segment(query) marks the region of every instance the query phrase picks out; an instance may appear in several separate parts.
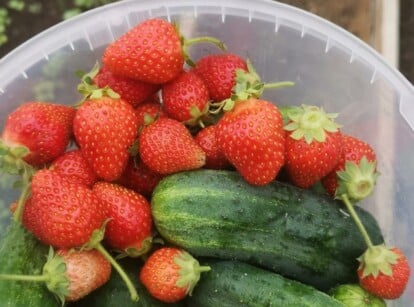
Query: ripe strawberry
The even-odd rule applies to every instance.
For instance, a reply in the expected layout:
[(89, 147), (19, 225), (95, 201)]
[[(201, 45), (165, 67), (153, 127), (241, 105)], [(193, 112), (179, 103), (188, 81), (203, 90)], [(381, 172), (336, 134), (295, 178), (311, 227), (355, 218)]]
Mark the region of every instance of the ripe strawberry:
[(97, 176), (89, 164), (83, 156), (82, 152), (76, 149), (65, 153), (53, 161), (50, 168), (57, 172), (61, 174), (69, 177), (73, 182), (83, 184), (90, 187), (97, 181)]
[(128, 148), (133, 144), (138, 132), (138, 121), (134, 110), (131, 105), (121, 99), (115, 99), (104, 96), (98, 99), (90, 99), (85, 101), (78, 109), (75, 116), (73, 124), (74, 135), (82, 153), (85, 158), (92, 167), (98, 177), (107, 181), (113, 181), (120, 177), (126, 166), (129, 157)]
[(152, 119), (153, 119), (157, 117), (161, 117), (166, 116), (159, 101), (150, 100), (142, 103), (135, 108), (135, 112), (138, 120), (138, 127), (141, 128), (145, 126), (146, 120), (144, 119), (148, 116)]
[(57, 256), (61, 257), (61, 261), (65, 262), (66, 268), (65, 275), (69, 281), (68, 292), (65, 296), (66, 301), (77, 301), (102, 286), (109, 280), (112, 270), (110, 262), (106, 259), (96, 250), (80, 250), (82, 251), (61, 249), (56, 252)]
[(225, 53), (223, 54), (210, 54), (199, 59), (196, 63), (194, 70), (195, 73), (198, 74), (207, 86), (210, 98), (215, 101), (221, 101), (230, 97), (232, 93), (232, 90), (236, 83), (236, 70), (239, 69), (246, 71), (248, 70), (246, 62), (244, 59), (237, 55), (232, 53)]
[(304, 105), (296, 108), (292, 108), (288, 111), (289, 123), (283, 127), (286, 132), (285, 153), (286, 161), (285, 166), (286, 172), (291, 182), (295, 185), (302, 188), (308, 188), (330, 173), (339, 161), (341, 149), (341, 134), (339, 130), (339, 126), (334, 121), (336, 114), (326, 114), (323, 109), (315, 106), (308, 106)]
[(140, 194), (144, 196), (148, 199), (150, 198), (153, 190), (158, 183), (164, 176), (155, 172), (150, 169), (139, 159), (131, 158), (124, 172), (121, 176), (117, 182), (123, 186), (127, 188), (131, 189)]
[(169, 118), (159, 118), (144, 128), (141, 133), (139, 139), (139, 150), (142, 161), (152, 170), (160, 174), (169, 174), (181, 171), (201, 168), (205, 163), (205, 153), (194, 140), (192, 136), (183, 123)]
[(24, 103), (8, 115), (2, 135), (2, 140), (4, 144), (11, 148), (18, 147), (27, 147), (28, 153), (22, 158), (28, 163), (34, 166), (41, 166), (51, 161), (64, 153), (69, 142), (72, 132), (72, 124), (75, 113), (75, 109), (71, 107), (58, 104), (54, 104), (46, 102), (33, 102)]
[(141, 195), (131, 190), (114, 183), (102, 182), (97, 182), (93, 187), (93, 193), (100, 201), (104, 206), (106, 216), (110, 219), (106, 226), (105, 235), (105, 239), (109, 246), (132, 257), (137, 257), (147, 252), (151, 246), (152, 234), (152, 220), (150, 206), (147, 200)]
[(244, 178), (248, 182), (253, 185), (264, 185), (275, 179), (284, 162), (284, 134), (282, 124), (282, 118), (278, 108), (269, 101), (253, 98), (243, 101), (237, 101), (233, 109), (225, 113), (218, 122), (216, 130), (217, 141), (222, 151), (230, 162)]
[(136, 80), (123, 76), (113, 74), (112, 72), (105, 67), (102, 67), (99, 71), (97, 75), (93, 79), (94, 83), (101, 88), (108, 87), (120, 95), (120, 97), (135, 107), (147, 99), (156, 92), (157, 92), (160, 86)]
[(33, 177), (31, 187), (32, 188), (31, 201), (27, 202), (24, 208), (24, 216), (23, 221), (30, 221), (30, 223), (25, 225), (37, 238), (45, 244), (60, 248), (66, 248), (79, 247), (88, 242), (93, 231), (101, 227), (106, 217), (99, 201), (85, 185), (74, 183), (64, 175), (51, 170), (43, 169), (36, 172)]
[(170, 303), (178, 302), (191, 294), (199, 279), (201, 272), (209, 271), (211, 267), (205, 266), (200, 266), (197, 260), (191, 256), (188, 252), (174, 247), (164, 247), (153, 252), (145, 262), (140, 272), (139, 276), (140, 280), (152, 296), (163, 302)]
[(185, 122), (186, 124), (195, 125), (202, 121), (202, 117), (208, 113), (209, 105), (209, 96), (207, 88), (202, 79), (193, 72), (191, 71), (184, 71), (177, 77), (171, 81), (163, 85), (162, 90), (163, 108), (168, 116), (181, 122)]
[[(329, 195), (334, 196), (337, 190), (338, 186), (338, 176), (337, 172), (345, 169), (345, 165), (347, 161), (359, 164), (364, 155), (369, 162), (376, 162), (376, 155), (372, 147), (367, 143), (354, 136), (349, 135), (345, 134), (341, 134), (341, 152), (339, 160), (337, 164), (331, 172), (320, 181)], [(361, 176), (357, 178), (362, 179)]]
[(410, 274), (410, 268), (407, 260), (403, 252), (398, 248), (388, 248), (382, 245), (377, 246), (370, 246), (362, 256), (358, 258), (360, 265), (357, 271), (360, 285), (369, 292), (383, 299), (397, 299), (402, 295), (407, 285)]
[(206, 162), (204, 168), (213, 169), (223, 169), (227, 168), (231, 165), (222, 151), (218, 143), (216, 133), (217, 127), (216, 125), (212, 125), (204, 128), (198, 132), (194, 139), (201, 148), (202, 148), (206, 155)]

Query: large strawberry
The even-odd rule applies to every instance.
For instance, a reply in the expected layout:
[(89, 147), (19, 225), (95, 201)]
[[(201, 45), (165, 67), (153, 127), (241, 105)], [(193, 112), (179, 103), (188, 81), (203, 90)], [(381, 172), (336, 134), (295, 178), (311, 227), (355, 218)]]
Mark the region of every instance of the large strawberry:
[(129, 158), (128, 148), (133, 144), (138, 132), (138, 121), (133, 107), (128, 103), (121, 99), (116, 99), (106, 96), (96, 99), (88, 99), (82, 105), (78, 107), (73, 124), (73, 129), (76, 140), (84, 157), (92, 167), (98, 177), (107, 181), (113, 181), (120, 177), (126, 166)]
[(64, 153), (69, 142), (72, 132), (72, 124), (75, 113), (75, 109), (71, 107), (63, 105), (44, 102), (31, 101), (23, 104), (8, 115), (1, 137), (3, 143), (10, 148), (20, 147), (24, 147), (27, 151), (23, 158), (28, 163), (35, 166), (41, 166), (51, 161)]
[(139, 151), (142, 161), (152, 170), (160, 174), (169, 174), (181, 171), (201, 168), (205, 163), (205, 153), (196, 142), (184, 124), (173, 119), (167, 118), (159, 118), (146, 126), (142, 131), (139, 137)]
[(191, 71), (185, 71), (171, 81), (162, 86), (163, 109), (169, 117), (190, 125), (202, 124), (202, 117), (208, 113), (209, 107), (209, 97), (208, 90), (203, 80)]
[(147, 200), (141, 195), (129, 189), (113, 183), (103, 182), (97, 182), (93, 188), (93, 193), (101, 202), (104, 206), (106, 212), (106, 216), (110, 219), (106, 226), (105, 235), (105, 239), (111, 248), (115, 249), (129, 256), (136, 257), (146, 253), (151, 246), (152, 236), (152, 220), (150, 206)]
[(182, 38), (173, 24), (165, 20), (158, 18), (151, 18), (140, 23), (128, 31), (112, 43), (108, 45), (104, 52), (103, 59), (104, 65), (114, 73), (120, 75), (150, 83), (161, 84), (169, 81), (176, 77), (183, 69), (183, 64), (187, 57), (186, 47), (194, 43), (200, 41), (209, 41), (221, 46), (217, 40), (208, 38), (198, 39), (194, 38), (189, 40)]
[[(341, 171), (345, 169), (346, 162), (354, 162), (359, 165), (362, 158), (364, 157), (369, 162), (376, 162), (376, 155), (373, 149), (369, 144), (354, 136), (341, 133), (341, 152), (339, 160), (337, 164), (331, 172), (321, 180), (322, 184), (329, 195), (334, 196), (337, 190), (338, 186), (338, 171)], [(372, 173), (372, 171), (370, 167), (362, 169), (361, 176), (353, 179), (359, 181), (363, 180), (364, 183), (369, 183)]]
[(291, 108), (287, 113), (289, 120), (288, 124), (284, 126), (286, 132), (285, 153), (286, 161), (285, 166), (286, 172), (291, 182), (295, 185), (302, 188), (308, 188), (313, 185), (332, 171), (339, 161), (341, 150), (341, 134), (339, 129), (339, 125), (335, 123), (334, 118), (338, 115), (325, 113), (323, 109), (316, 106), (302, 105), (301, 107)]
[(30, 224), (25, 225), (37, 238), (45, 244), (61, 248), (65, 248), (80, 247), (88, 242), (94, 230), (101, 228), (106, 218), (102, 205), (89, 188), (82, 184), (74, 183), (66, 176), (51, 170), (43, 169), (36, 172), (33, 177), (31, 186), (32, 192), (30, 201), (26, 203), (23, 221), (30, 221)]
[(200, 277), (201, 272), (209, 271), (211, 267), (205, 266), (200, 266), (198, 262), (194, 257), (184, 250), (172, 247), (164, 247), (153, 252), (145, 262), (140, 272), (139, 277), (142, 283), (147, 289), (151, 295), (161, 301), (168, 303), (173, 303), (184, 299), (187, 295), (191, 295), (192, 291), (198, 282)]
[(275, 179), (284, 163), (284, 134), (281, 114), (276, 106), (269, 101), (253, 98), (243, 101), (237, 101), (233, 109), (225, 113), (222, 118), (218, 121), (216, 131), (217, 141), (226, 157), (242, 176), (248, 182), (253, 185), (264, 185)]
[(215, 101), (221, 101), (230, 97), (233, 89), (236, 83), (236, 70), (240, 69), (246, 71), (248, 70), (246, 62), (244, 59), (237, 55), (232, 53), (226, 53), (222, 54), (210, 54), (203, 57), (197, 61), (194, 70), (195, 73), (199, 75), (207, 86), (210, 98)]

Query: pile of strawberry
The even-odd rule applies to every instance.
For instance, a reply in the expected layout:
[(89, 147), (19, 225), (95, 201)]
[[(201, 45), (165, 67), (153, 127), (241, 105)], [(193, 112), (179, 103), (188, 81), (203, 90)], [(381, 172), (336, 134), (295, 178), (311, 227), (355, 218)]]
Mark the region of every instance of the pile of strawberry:
[[(261, 98), (263, 91), (283, 86), (293, 86), (292, 82), (264, 83), (248, 60), (226, 50), (221, 41), (208, 37), (187, 39), (181, 36), (174, 24), (156, 18), (143, 21), (106, 47), (101, 64), (82, 76), (78, 89), (85, 98), (72, 106), (36, 101), (24, 103), (8, 116), (1, 138), (0, 148), (3, 171), (20, 175), (22, 191), (20, 198), (12, 207), (15, 221), (20, 222), (42, 242), (52, 247), (46, 266), (53, 266), (56, 261), (66, 263), (67, 271), (60, 277), (67, 285), (54, 290), (63, 302), (77, 300), (104, 284), (109, 278), (112, 266), (121, 274), (135, 301), (138, 295), (123, 270), (112, 257), (112, 253), (131, 257), (148, 256), (139, 278), (154, 297), (166, 302), (175, 302), (185, 297), (195, 285), (203, 268), (187, 252), (171, 247), (163, 247), (153, 251), (155, 229), (152, 224), (150, 203), (152, 190), (164, 176), (182, 171), (203, 168), (237, 170), (249, 184), (259, 186), (265, 185), (274, 180), (285, 180), (305, 190), (321, 182), (329, 195), (343, 200), (352, 214), (353, 204), (371, 194), (377, 178), (375, 153), (371, 146), (354, 136), (343, 134), (335, 120), (337, 114), (326, 113), (321, 107), (307, 105), (283, 107)], [(361, 256), (358, 272), (361, 287), (383, 299), (397, 299), (404, 291), (410, 272), (406, 258), (400, 249), (373, 245), (364, 232), (363, 226), (353, 214), (367, 243), (367, 252)], [(193, 63), (186, 51), (193, 43), (215, 43), (222, 51), (204, 56)], [(195, 277), (181, 276), (180, 263), (194, 262)], [(186, 277), (187, 283), (179, 282)]]

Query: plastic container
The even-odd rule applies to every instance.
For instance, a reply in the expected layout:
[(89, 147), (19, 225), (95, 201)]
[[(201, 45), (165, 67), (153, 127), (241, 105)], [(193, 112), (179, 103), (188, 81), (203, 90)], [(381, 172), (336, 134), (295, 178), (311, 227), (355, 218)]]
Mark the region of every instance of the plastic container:
[[(80, 98), (76, 90), (77, 78), (74, 72), (80, 69), (89, 70), (100, 57), (105, 46), (134, 25), (145, 19), (156, 16), (178, 21), (184, 34), (189, 37), (208, 35), (220, 38), (225, 42), (229, 50), (250, 58), (264, 81), (290, 80), (296, 82), (296, 87), (264, 92), (264, 97), (280, 104), (292, 104), (305, 103), (321, 105), (327, 112), (339, 112), (338, 121), (343, 124), (343, 131), (356, 135), (369, 142), (376, 150), (381, 174), (374, 195), (363, 202), (363, 206), (375, 215), (385, 234), (386, 242), (400, 247), (406, 252), (414, 269), (414, 191), (412, 187), (414, 180), (414, 88), (397, 70), (387, 65), (382, 57), (370, 47), (349, 33), (327, 21), (299, 9), (272, 1), (233, 0), (229, 1), (183, 0), (179, 1), (161, 0), (130, 0), (115, 3), (93, 10), (51, 28), (23, 44), (0, 61), (0, 123), (3, 128), (5, 116), (23, 102), (36, 99), (60, 102), (72, 104)], [(395, 306), (411, 306), (414, 299), (414, 279), (412, 278), (402, 299), (391, 303)], [(192, 46), (192, 58), (197, 58), (216, 49), (208, 45)], [(1, 192), (4, 207), (16, 196), (15, 192), (3, 187)], [(8, 179), (2, 174), (2, 187)], [(8, 215), (4, 208), (2, 214)]]

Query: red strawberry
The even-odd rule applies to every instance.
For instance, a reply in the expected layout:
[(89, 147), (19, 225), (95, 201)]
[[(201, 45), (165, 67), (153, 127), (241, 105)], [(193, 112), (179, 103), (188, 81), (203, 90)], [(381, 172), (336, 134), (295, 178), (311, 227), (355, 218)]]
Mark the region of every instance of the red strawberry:
[(161, 117), (165, 116), (164, 111), (163, 112), (161, 103), (156, 101), (150, 100), (152, 101), (146, 101), (139, 105), (135, 108), (135, 112), (138, 120), (138, 127), (141, 128), (146, 125), (145, 124), (146, 120), (145, 121), (146, 116), (148, 116), (153, 119), (157, 117)]
[(138, 127), (138, 121), (134, 110), (131, 105), (121, 99), (115, 99), (105, 96), (98, 99), (90, 99), (85, 101), (78, 109), (75, 116), (73, 124), (74, 134), (83, 155), (98, 176), (107, 181), (113, 181), (120, 177), (127, 164), (129, 156), (128, 149), (133, 143), (137, 135)]
[(205, 163), (205, 153), (194, 140), (189, 131), (184, 124), (173, 119), (167, 118), (159, 118), (144, 128), (141, 133), (139, 139), (139, 144), (140, 156), (143, 162), (152, 170), (160, 174), (169, 174), (181, 171), (201, 168)]
[(53, 161), (50, 168), (59, 173), (63, 175), (67, 176), (74, 182), (80, 183), (90, 187), (97, 181), (97, 176), (89, 164), (83, 156), (82, 152), (79, 150), (74, 150), (67, 152)]
[(93, 188), (93, 193), (101, 202), (105, 208), (106, 216), (110, 219), (106, 226), (105, 235), (105, 239), (109, 246), (130, 256), (136, 257), (147, 252), (151, 246), (152, 232), (152, 220), (150, 206), (147, 200), (141, 195), (133, 191), (119, 185), (113, 183), (103, 182), (97, 182)]
[(159, 86), (126, 77), (113, 74), (110, 70), (106, 69), (106, 67), (102, 67), (99, 72), (94, 78), (93, 80), (96, 85), (101, 88), (108, 87), (120, 95), (120, 97), (135, 107), (147, 99), (156, 92), (159, 88)]
[(209, 271), (211, 267), (205, 266), (200, 266), (197, 260), (185, 251), (177, 248), (169, 247), (164, 247), (154, 251), (145, 262), (140, 272), (139, 276), (140, 280), (152, 296), (163, 302), (170, 303), (178, 302), (191, 294), (199, 279), (201, 272)]
[(209, 96), (207, 88), (202, 79), (193, 72), (190, 71), (186, 71), (181, 73), (178, 77), (163, 85), (162, 90), (163, 108), (169, 117), (188, 124), (193, 125), (197, 124), (201, 121), (203, 116), (207, 114), (209, 107)]
[(67, 301), (77, 301), (103, 285), (109, 280), (111, 273), (111, 263), (106, 259), (96, 250), (83, 250), (79, 251), (73, 250), (58, 250), (56, 253), (66, 265), (65, 275), (69, 281), (68, 292), (65, 296)]
[(236, 83), (236, 70), (239, 69), (246, 71), (248, 70), (246, 61), (238, 55), (230, 53), (225, 53), (223, 54), (211, 54), (204, 57), (197, 61), (194, 70), (202, 79), (207, 86), (210, 98), (215, 101), (221, 101), (230, 97), (232, 93), (232, 90)]
[(61, 248), (66, 248), (79, 247), (88, 242), (93, 231), (101, 227), (106, 217), (99, 201), (85, 185), (74, 183), (64, 175), (51, 170), (43, 169), (34, 174), (31, 185), (32, 191), (31, 201), (27, 202), (23, 214), (27, 216), (22, 220), (31, 222), (25, 225), (37, 238), (45, 244)]
[(252, 98), (244, 101), (237, 101), (233, 109), (225, 113), (222, 118), (218, 121), (216, 131), (217, 141), (226, 157), (248, 183), (255, 185), (264, 185), (275, 179), (284, 162), (284, 134), (282, 124), (282, 117), (277, 107), (268, 101)]
[(321, 180), (322, 183), (327, 192), (333, 197), (338, 187), (338, 176), (337, 172), (345, 169), (345, 165), (347, 161), (352, 162), (359, 164), (361, 160), (364, 156), (370, 162), (376, 162), (376, 155), (374, 151), (370, 145), (356, 137), (349, 135), (345, 134), (341, 134), (341, 152), (339, 160), (337, 164), (331, 172)]
[(212, 125), (206, 127), (199, 131), (195, 137), (195, 140), (198, 144), (203, 150), (206, 154), (206, 162), (204, 167), (210, 169), (223, 169), (227, 168), (231, 165), (222, 151), (218, 143), (216, 133), (217, 127), (216, 125)]
[(291, 182), (295, 185), (302, 188), (308, 188), (313, 185), (332, 171), (339, 161), (341, 149), (341, 135), (338, 125), (333, 121), (337, 114), (327, 114), (322, 109), (315, 106), (309, 106), (303, 105), (303, 107), (291, 108), (287, 113), (289, 120), (288, 124), (283, 127), (286, 131), (285, 153), (286, 161), (285, 166), (286, 172)]
[(23, 159), (28, 163), (35, 166), (40, 166), (49, 162), (61, 155), (65, 151), (72, 133), (72, 124), (75, 113), (75, 109), (71, 107), (58, 104), (54, 104), (45, 102), (26, 102), (8, 115), (2, 135), (2, 140), (4, 144), (12, 148), (22, 146), (28, 148), (28, 153)]
[(397, 248), (387, 248), (384, 246), (381, 245), (377, 246), (370, 246), (367, 250), (358, 260), (360, 261), (360, 265), (357, 271), (360, 285), (369, 292), (383, 299), (398, 299), (403, 293), (409, 280), (410, 272), (410, 268), (407, 260), (403, 252)]
[(155, 172), (150, 169), (139, 159), (131, 158), (124, 172), (119, 179), (118, 183), (148, 198), (150, 198), (153, 190), (158, 183), (164, 176)]

